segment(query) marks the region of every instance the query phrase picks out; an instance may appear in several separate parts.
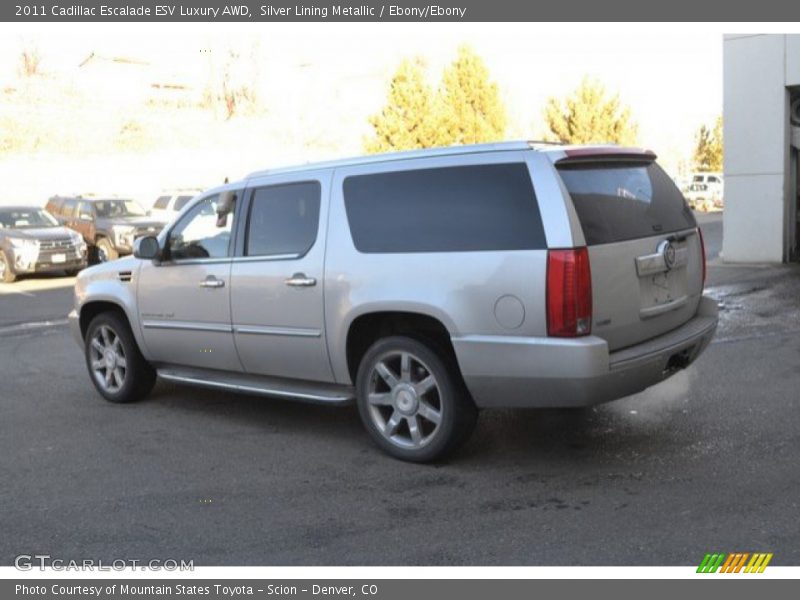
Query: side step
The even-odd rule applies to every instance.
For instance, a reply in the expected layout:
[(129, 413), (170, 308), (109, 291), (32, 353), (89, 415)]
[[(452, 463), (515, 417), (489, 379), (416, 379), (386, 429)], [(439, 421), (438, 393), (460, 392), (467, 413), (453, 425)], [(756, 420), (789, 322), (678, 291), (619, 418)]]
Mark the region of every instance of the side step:
[(292, 399), (305, 402), (333, 405), (344, 405), (352, 403), (355, 397), (354, 388), (350, 386), (262, 376), (169, 365), (157, 366), (157, 373), (160, 378), (178, 383), (242, 393)]

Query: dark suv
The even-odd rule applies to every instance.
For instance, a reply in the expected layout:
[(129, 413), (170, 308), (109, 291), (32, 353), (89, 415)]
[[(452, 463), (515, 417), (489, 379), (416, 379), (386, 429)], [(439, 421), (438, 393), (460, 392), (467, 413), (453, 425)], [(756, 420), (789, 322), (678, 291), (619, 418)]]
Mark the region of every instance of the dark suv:
[(0, 282), (12, 283), (19, 274), (59, 271), (66, 271), (68, 275), (73, 275), (86, 266), (87, 247), (83, 240), (78, 234), (63, 227), (47, 212), (38, 207), (26, 206), (0, 207)]
[(134, 200), (113, 197), (55, 196), (48, 201), (46, 208), (63, 225), (79, 233), (90, 247), (93, 255), (99, 262), (105, 262), (132, 253), (135, 239), (149, 235), (157, 235), (166, 223), (162, 219), (149, 217), (144, 209)]

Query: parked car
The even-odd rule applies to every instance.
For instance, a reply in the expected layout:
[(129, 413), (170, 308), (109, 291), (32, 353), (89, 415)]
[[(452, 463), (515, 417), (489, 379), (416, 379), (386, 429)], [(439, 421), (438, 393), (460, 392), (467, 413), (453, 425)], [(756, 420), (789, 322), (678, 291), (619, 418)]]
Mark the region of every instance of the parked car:
[(689, 206), (695, 210), (707, 212), (723, 208), (722, 189), (718, 186), (707, 183), (692, 183), (685, 193), (685, 197)]
[(68, 318), (76, 340), (84, 350), (90, 378), (101, 395), (111, 402), (130, 402), (146, 396), (156, 379), (331, 404), (355, 401), (367, 431), (381, 448), (401, 460), (436, 460), (468, 437), (480, 408), (586, 406), (639, 392), (693, 363), (711, 340), (717, 325), (716, 302), (704, 297), (705, 257), (701, 232), (683, 197), (649, 151), (609, 146), (546, 146), (518, 142), (389, 154), (261, 172), (206, 192), (157, 237), (142, 237), (135, 245), (134, 257), (84, 270), (75, 284), (75, 306)]
[(87, 248), (81, 236), (59, 225), (55, 218), (39, 207), (31, 206), (0, 206), (0, 282), (11, 283), (21, 274), (64, 271), (71, 276), (86, 266)]
[(166, 191), (156, 199), (150, 211), (151, 216), (158, 217), (168, 221), (178, 214), (190, 200), (203, 191), (202, 189), (187, 188), (170, 191)]
[(113, 197), (75, 196), (54, 196), (48, 201), (46, 207), (63, 225), (81, 234), (98, 262), (106, 262), (131, 253), (134, 241), (139, 237), (158, 234), (165, 225), (165, 221), (159, 218), (149, 217), (144, 209), (134, 200)]

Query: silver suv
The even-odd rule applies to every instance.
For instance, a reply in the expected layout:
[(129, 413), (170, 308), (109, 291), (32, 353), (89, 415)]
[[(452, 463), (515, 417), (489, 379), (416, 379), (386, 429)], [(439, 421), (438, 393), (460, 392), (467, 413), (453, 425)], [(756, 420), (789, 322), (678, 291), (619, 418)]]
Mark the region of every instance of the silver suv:
[(710, 342), (717, 324), (716, 304), (703, 296), (705, 264), (702, 235), (683, 197), (649, 151), (610, 146), (570, 147), (518, 142), (392, 154), (265, 171), (201, 194), (158, 236), (138, 239), (133, 257), (90, 268), (78, 277), (70, 322), (96, 389), (110, 402), (129, 402), (145, 397), (158, 377), (187, 384), (330, 404), (356, 402), (365, 427), (378, 445), (395, 457), (413, 461), (432, 461), (456, 447), (472, 430), (480, 407), (580, 407), (640, 392), (692, 363)]

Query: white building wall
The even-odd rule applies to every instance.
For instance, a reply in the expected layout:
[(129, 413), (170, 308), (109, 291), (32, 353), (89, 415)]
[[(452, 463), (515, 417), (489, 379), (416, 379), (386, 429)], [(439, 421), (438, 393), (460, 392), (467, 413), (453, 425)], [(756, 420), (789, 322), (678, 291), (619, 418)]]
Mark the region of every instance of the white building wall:
[[(726, 262), (782, 262), (786, 257), (787, 182), (788, 162), (788, 94), (785, 83), (789, 72), (800, 77), (800, 52), (794, 51), (791, 63), (787, 62), (787, 35), (733, 35), (724, 37), (724, 57), (723, 84), (724, 88), (725, 194), (723, 257)], [(788, 36), (793, 49), (800, 43), (798, 36)]]

